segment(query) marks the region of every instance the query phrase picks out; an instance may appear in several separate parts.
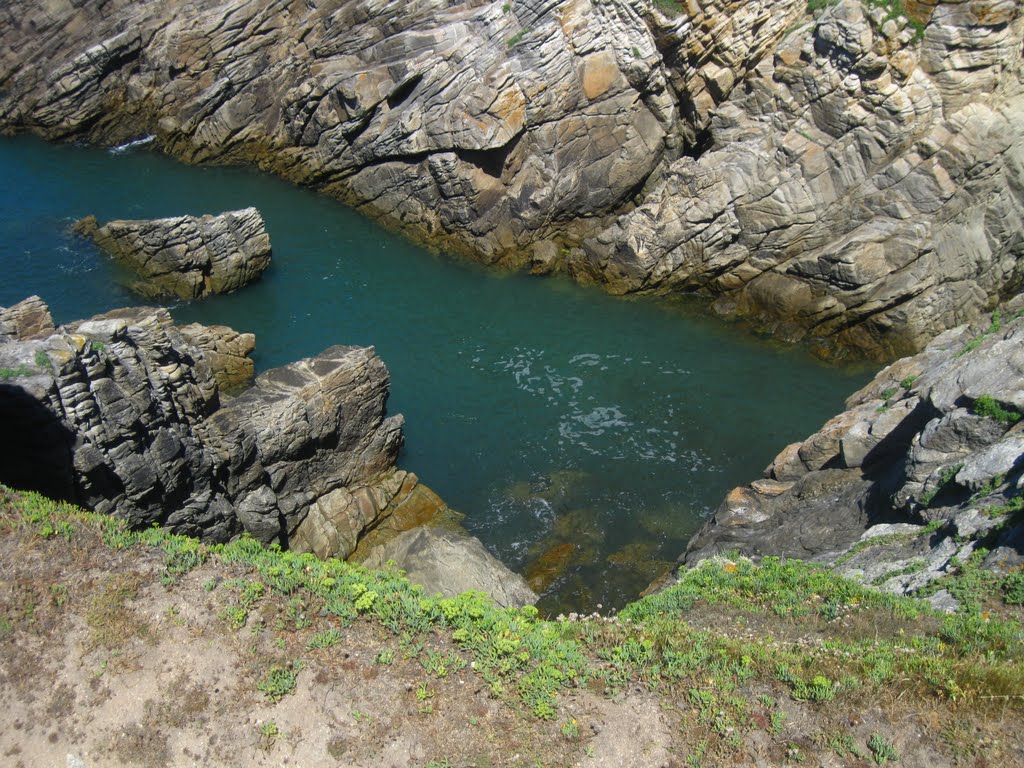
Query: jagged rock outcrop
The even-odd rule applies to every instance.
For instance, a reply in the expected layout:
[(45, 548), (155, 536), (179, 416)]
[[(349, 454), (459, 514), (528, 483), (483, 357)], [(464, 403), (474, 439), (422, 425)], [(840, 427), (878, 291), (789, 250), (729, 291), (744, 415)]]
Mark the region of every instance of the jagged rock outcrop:
[(847, 401), (848, 410), (830, 420), (818, 433), (783, 450), (768, 468), (763, 479), (732, 491), (703, 530), (691, 542), (682, 560), (688, 564), (733, 548), (745, 554), (767, 554), (830, 561), (844, 573), (860, 576), (894, 591), (910, 592), (943, 574), (983, 546), (990, 551), (984, 567), (1006, 569), (1024, 563), (1024, 521), (1018, 513), (1024, 505), (1024, 311), (1020, 310), (1006, 322), (997, 316), (987, 328), (960, 327), (942, 334), (920, 354), (894, 362)]
[(79, 136), (109, 144), (153, 133), (160, 148), (190, 162), (248, 162), (333, 194), (415, 235), (477, 254), (486, 260), (521, 262), (533, 248), (543, 264), (561, 258), (561, 248), (594, 228), (593, 220), (627, 205), (662, 163), (697, 142), (714, 109), (803, 11), (803, 0), (716, 0), (667, 15), (648, 4), (614, 0), (518, 0), (477, 3), (367, 1), (295, 4), (284, 0), (110, 1), (102, 7), (46, 6), (19, 0), (0, 9), (0, 127), (32, 129), (51, 139)]
[(41, 491), (128, 519), (136, 527), (159, 523), (176, 531), (219, 541), (246, 530), (261, 541), (285, 543), (313, 504), (346, 487), (373, 488), (376, 483), (386, 483), (401, 444), (402, 417), (385, 415), (389, 379), (385, 366), (370, 348), (332, 347), (316, 357), (268, 371), (247, 392), (222, 405), (215, 376), (202, 349), (189, 343), (165, 310), (144, 308), (116, 311), (58, 329), (48, 337), (0, 343), (0, 420), (6, 432), (0, 466), (4, 482)]
[(194, 299), (216, 294), (232, 292), (259, 278), (270, 264), (271, 246), (262, 216), (252, 207), (217, 215), (191, 216), (144, 220), (114, 220), (100, 226), (91, 215), (75, 224), (76, 231), (92, 239), (106, 252), (135, 271), (141, 278), (132, 288), (149, 297), (172, 295), (185, 299)]
[(519, 607), (535, 603), (538, 598), (522, 577), (511, 571), (485, 549), (482, 543), (477, 539), (455, 531), (435, 527), (423, 526), (404, 532), (386, 544), (374, 549), (364, 563), (369, 568), (384, 568), (390, 560), (404, 571), (409, 580), (424, 587), (428, 594), (440, 593), (447, 597), (453, 597), (469, 590), (484, 592), (502, 607)]
[(714, 306), (722, 313), (747, 317), (792, 339), (811, 334), (883, 358), (916, 351), (941, 330), (979, 317), (1024, 284), (1020, 231), (1024, 217), (1024, 152), (1020, 4), (1011, 0), (917, 3), (918, 29), (856, 0), (843, 0), (789, 35), (711, 115), (711, 148), (699, 157), (676, 160), (642, 205), (587, 242), (572, 267), (621, 291), (702, 291), (721, 295)]
[(381, 546), (403, 532), (425, 524), (455, 519), (455, 515), (436, 494), (420, 482), (416, 475), (402, 470), (396, 470), (372, 485), (340, 488), (322, 497), (311, 505), (305, 518), (291, 536), (291, 548), (300, 552), (311, 552), (320, 557), (334, 556), (362, 561), (374, 546)]
[(0, 307), (0, 343), (13, 340), (28, 340), (45, 338), (52, 334), (55, 328), (49, 309), (40, 297), (32, 296), (8, 308)]
[(243, 388), (251, 384), (255, 373), (254, 363), (249, 356), (255, 348), (255, 335), (251, 333), (240, 333), (227, 326), (208, 326), (195, 323), (176, 328), (186, 341), (200, 350), (209, 365), (222, 394)]
[(540, 271), (563, 267), (579, 278), (603, 281), (614, 291), (703, 292), (719, 295), (717, 311), (742, 316), (789, 339), (809, 335), (884, 359), (915, 351), (946, 327), (976, 319), (1021, 286), (1022, 159), (1021, 13), (1014, 0), (932, 0), (907, 4), (913, 23), (858, 0), (844, 0), (808, 19), (802, 0), (683, 2), (677, 14), (624, 0), (518, 0), (480, 4), (366, 2), (296, 4), (282, 0), (206, 0), (186, 6), (181, 0), (56, 5), (17, 0), (0, 11), (0, 128), (113, 143), (152, 133), (158, 148), (191, 162), (248, 162), (333, 195), (422, 239), (506, 263), (530, 263)]

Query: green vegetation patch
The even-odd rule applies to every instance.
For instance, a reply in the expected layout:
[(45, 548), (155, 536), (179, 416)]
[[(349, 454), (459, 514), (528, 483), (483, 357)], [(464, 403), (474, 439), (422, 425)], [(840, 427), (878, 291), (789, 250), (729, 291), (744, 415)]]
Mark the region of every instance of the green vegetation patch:
[(971, 352), (980, 347), (987, 337), (1002, 330), (1002, 322), (1000, 310), (995, 310), (991, 316), (991, 322), (987, 329), (977, 336), (966, 343), (962, 349), (957, 353), (956, 357), (960, 357)]
[(981, 395), (972, 402), (971, 407), (972, 413), (981, 416), (991, 418), (1004, 425), (1010, 426), (1020, 421), (1022, 414), (1011, 408), (1005, 408), (997, 401), (992, 397), (988, 395)]
[(7, 380), (35, 375), (36, 371), (23, 364), (13, 368), (0, 368), (0, 380)]
[[(92, 527), (112, 548), (148, 547), (164, 553), (164, 576), (175, 579), (204, 563), (243, 566), (248, 576), (217, 582), (233, 600), (225, 616), (236, 629), (245, 626), (249, 613), (273, 597), (287, 619), (281, 627), (299, 633), (308, 625), (303, 616), (316, 616), (322, 628), (294, 646), (296, 653), (330, 648), (342, 639), (337, 627), (369, 622), (387, 630), (407, 658), (417, 660), (425, 673), (423, 706), (432, 694), (426, 682), (471, 667), (493, 694), (543, 720), (559, 717), (558, 693), (581, 685), (610, 694), (638, 684), (688, 700), (699, 724), (716, 745), (733, 749), (744, 732), (760, 727), (779, 735), (785, 717), (774, 703), (779, 694), (813, 707), (842, 706), (880, 694), (983, 704), (988, 696), (1024, 690), (1024, 643), (1018, 622), (983, 612), (984, 600), (962, 600), (965, 609), (954, 615), (936, 613), (924, 602), (880, 592), (839, 576), (822, 565), (766, 557), (759, 565), (740, 557), (712, 560), (678, 573), (678, 584), (629, 605), (618, 616), (573, 616), (543, 621), (534, 607), (502, 609), (480, 593), (468, 592), (453, 598), (429, 596), (394, 569), (372, 571), (343, 562), (287, 552), (245, 537), (224, 545), (205, 545), (155, 528), (130, 532), (118, 519), (81, 512), (35, 495), (1, 490), (0, 528), (25, 530), (47, 538)], [(1024, 601), (1024, 576), (994, 577), (978, 568), (982, 554), (964, 566), (956, 595), (978, 592), (1012, 606)], [(257, 689), (272, 703), (293, 692), (305, 660), (294, 656), (290, 661), (275, 661), (261, 671)], [(1000, 707), (1023, 708), (1019, 698), (1000, 701)], [(123, 602), (125, 590), (111, 590), (112, 604)], [(761, 626), (758, 632), (731, 632), (735, 626)], [(394, 652), (381, 653), (380, 664), (393, 662)], [(877, 757), (893, 760), (879, 743)], [(439, 637), (449, 644), (440, 652), (434, 642)]]

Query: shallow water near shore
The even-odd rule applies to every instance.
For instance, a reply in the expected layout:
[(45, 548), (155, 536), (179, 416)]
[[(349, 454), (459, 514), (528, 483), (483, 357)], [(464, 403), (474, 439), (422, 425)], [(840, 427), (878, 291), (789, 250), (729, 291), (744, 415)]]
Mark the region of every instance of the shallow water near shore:
[(264, 216), (273, 246), (273, 263), (261, 281), (233, 295), (168, 305), (177, 321), (225, 324), (257, 335), (257, 371), (310, 356), (333, 344), (374, 345), (392, 373), (390, 411), (406, 417), (406, 446), (399, 461), (466, 516), (465, 526), (510, 566), (548, 584), (540, 608), (551, 612), (621, 607), (672, 561), (730, 488), (753, 479), (783, 446), (816, 430), (870, 374), (869, 370), (829, 367), (797, 348), (780, 347), (707, 317), (696, 303), (623, 300), (565, 280), (499, 272), (419, 248), (335, 202), (248, 169), (186, 167), (141, 148), (124, 152), (46, 144), (30, 137), (0, 138), (0, 165), (4, 178), (0, 232), (0, 305), (8, 306), (36, 292), (48, 302), (58, 323), (145, 301), (122, 285), (116, 269), (93, 245), (70, 233), (70, 224), (89, 213), (105, 220), (213, 213), (254, 205)]

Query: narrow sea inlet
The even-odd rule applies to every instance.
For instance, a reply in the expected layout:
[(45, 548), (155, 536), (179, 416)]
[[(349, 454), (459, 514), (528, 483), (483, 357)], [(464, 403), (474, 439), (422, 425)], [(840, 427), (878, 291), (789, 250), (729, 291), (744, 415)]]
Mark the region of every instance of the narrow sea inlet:
[(503, 273), (418, 248), (335, 202), (248, 169), (187, 167), (138, 147), (121, 152), (48, 144), (26, 137), (0, 139), (0, 167), (4, 179), (0, 225), (0, 305), (7, 306), (35, 293), (48, 302), (58, 323), (145, 301), (124, 287), (124, 276), (89, 242), (71, 233), (70, 224), (90, 213), (103, 220), (213, 213), (255, 205), (263, 213), (273, 246), (273, 261), (263, 280), (232, 295), (168, 305), (178, 323), (224, 324), (257, 334), (257, 371), (313, 355), (333, 344), (374, 345), (392, 373), (390, 411), (406, 417), (406, 445), (400, 461), (464, 515), (464, 525), (507, 564), (545, 586), (540, 608), (550, 612), (618, 607), (634, 597), (673, 560), (731, 487), (755, 478), (780, 448), (816, 430), (869, 375), (869, 371), (828, 367), (796, 348), (778, 347), (708, 317), (693, 303), (618, 299), (562, 279)]

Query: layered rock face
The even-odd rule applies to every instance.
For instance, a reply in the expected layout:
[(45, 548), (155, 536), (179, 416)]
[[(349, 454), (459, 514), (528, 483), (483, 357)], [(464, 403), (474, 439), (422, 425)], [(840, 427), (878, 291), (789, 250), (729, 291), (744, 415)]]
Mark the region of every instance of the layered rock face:
[(629, 203), (666, 158), (674, 158), (706, 128), (710, 114), (802, 11), (802, 2), (715, 0), (669, 18), (648, 5), (616, 0), (476, 2), (310, 2), (232, 0), (107, 2), (100, 13), (94, 7), (14, 1), (0, 11), (0, 127), (32, 129), (51, 139), (79, 136), (110, 144), (151, 132), (162, 149), (191, 162), (250, 162), (337, 196), (412, 233), (474, 253), (487, 260), (523, 261), (531, 248), (545, 264), (601, 217)]
[(789, 337), (824, 336), (881, 358), (916, 351), (939, 331), (976, 318), (1022, 285), (1021, 247), (1024, 100), (1021, 95), (1021, 21), (1018, 4), (1009, 0), (917, 4), (924, 33), (854, 0), (844, 0), (789, 35), (711, 117), (711, 149), (698, 158), (679, 158), (641, 206), (586, 243), (586, 252), (573, 266), (621, 291), (705, 291), (720, 295), (715, 307), (723, 313), (748, 317)]
[(92, 239), (105, 251), (138, 273), (141, 280), (132, 287), (149, 298), (172, 294), (184, 299), (194, 299), (216, 294), (232, 292), (259, 278), (270, 263), (271, 245), (262, 217), (254, 207), (215, 215), (198, 217), (188, 216), (147, 220), (114, 220), (101, 226), (90, 216), (75, 224), (76, 231)]
[(621, 292), (705, 292), (721, 296), (715, 307), (795, 339), (810, 334), (882, 358), (915, 351), (942, 329), (976, 318), (1020, 287), (1021, 150), (1021, 17), (1014, 0), (929, 0), (906, 5), (923, 32), (879, 8), (844, 0), (808, 19), (803, 1), (685, 2), (677, 14), (625, 0), (514, 0), (508, 3), (288, 2), (284, 0), (151, 0), (141, 3), (113, 0), (102, 5), (14, 1), (0, 11), (0, 127), (113, 144), (151, 132), (161, 149), (191, 162), (249, 162), (334, 195), (416, 236), (494, 261), (568, 270)]
[(983, 546), (990, 551), (984, 567), (1005, 569), (1024, 564), (1024, 520), (1020, 515), (1024, 487), (1024, 311), (1006, 322), (997, 316), (987, 328), (959, 328), (943, 333), (920, 354), (894, 362), (847, 402), (848, 409), (825, 424), (818, 433), (783, 450), (765, 472), (765, 478), (731, 492), (706, 527), (691, 541), (683, 560), (690, 563), (735, 548), (746, 554), (769, 554), (831, 561), (845, 572), (860, 575), (896, 591), (913, 591), (966, 559)]
[(184, 326), (177, 326), (177, 330), (188, 343), (200, 350), (210, 366), (223, 398), (226, 393), (232, 393), (251, 384), (255, 371), (254, 363), (249, 355), (255, 348), (255, 335), (250, 333), (240, 333), (227, 326), (208, 326), (195, 323)]
[[(176, 531), (219, 541), (246, 530), (263, 542), (286, 542), (314, 503), (340, 489), (386, 483), (401, 443), (402, 418), (385, 416), (389, 374), (370, 348), (332, 347), (316, 357), (263, 373), (248, 392), (222, 405), (215, 374), (202, 348), (189, 343), (164, 309), (118, 310), (26, 340), (0, 342), (0, 415), (10, 438), (4, 441), (3, 481), (70, 499), (101, 512), (117, 513), (138, 527), (158, 522)], [(207, 348), (217, 354), (219, 338), (229, 346), (238, 341), (225, 332), (206, 336)], [(0, 313), (0, 322), (25, 313), (19, 307)]]

